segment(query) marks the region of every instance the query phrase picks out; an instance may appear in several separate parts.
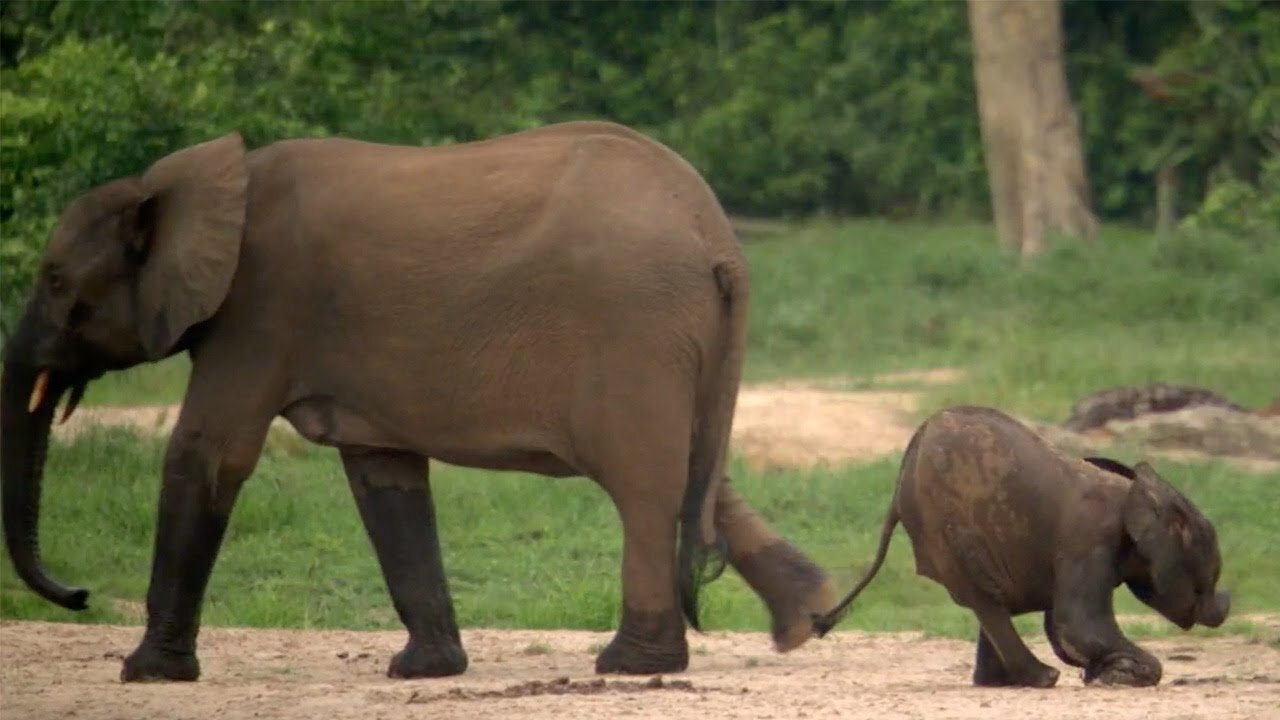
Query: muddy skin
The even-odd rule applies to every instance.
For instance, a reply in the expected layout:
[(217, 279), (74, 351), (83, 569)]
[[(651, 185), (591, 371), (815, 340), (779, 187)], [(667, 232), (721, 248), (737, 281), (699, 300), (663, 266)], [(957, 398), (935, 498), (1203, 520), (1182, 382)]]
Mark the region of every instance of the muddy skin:
[(621, 626), (611, 642), (597, 657), (595, 672), (599, 674), (649, 674), (681, 672), (688, 668), (689, 656), (683, 616), (675, 609), (665, 612), (642, 612), (629, 610), (624, 604)]

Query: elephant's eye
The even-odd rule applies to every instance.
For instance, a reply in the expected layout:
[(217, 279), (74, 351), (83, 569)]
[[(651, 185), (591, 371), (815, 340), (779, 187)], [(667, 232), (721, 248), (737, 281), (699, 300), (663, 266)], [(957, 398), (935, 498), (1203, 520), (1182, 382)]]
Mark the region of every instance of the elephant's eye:
[(50, 291), (54, 294), (62, 294), (66, 289), (66, 281), (60, 272), (51, 270), (47, 275), (47, 281)]
[(88, 320), (91, 313), (90, 308), (82, 302), (76, 302), (72, 307), (68, 319), (68, 324), (73, 328), (78, 328)]

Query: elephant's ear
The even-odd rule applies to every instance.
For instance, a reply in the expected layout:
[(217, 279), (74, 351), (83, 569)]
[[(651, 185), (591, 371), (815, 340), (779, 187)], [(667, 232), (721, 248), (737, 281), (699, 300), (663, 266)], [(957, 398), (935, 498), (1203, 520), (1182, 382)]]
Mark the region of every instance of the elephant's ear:
[(1156, 594), (1167, 594), (1178, 573), (1178, 569), (1188, 541), (1190, 519), (1184, 509), (1180, 494), (1157, 474), (1147, 462), (1140, 462), (1134, 466), (1134, 481), (1124, 503), (1123, 512), (1124, 526), (1137, 551), (1148, 563)]
[(140, 179), (145, 198), (137, 211), (135, 248), (144, 259), (138, 278), (137, 298), (139, 338), (151, 359), (165, 357), (188, 328), (211, 317), (226, 297), (238, 262), (245, 221), (248, 180), (245, 145), (239, 133), (234, 133), (178, 151), (157, 161)]

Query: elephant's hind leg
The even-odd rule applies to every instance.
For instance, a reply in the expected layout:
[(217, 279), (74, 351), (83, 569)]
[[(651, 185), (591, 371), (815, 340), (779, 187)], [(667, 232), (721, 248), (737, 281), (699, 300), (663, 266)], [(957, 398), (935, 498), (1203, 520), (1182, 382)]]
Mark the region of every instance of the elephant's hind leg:
[(468, 661), (462, 646), (444, 571), (427, 471), (427, 459), (419, 455), (396, 451), (344, 448), (341, 453), (345, 470), (363, 522), (374, 548), (395, 608), (410, 635), (406, 647), (391, 659), (388, 676), (402, 678), (439, 677), (461, 674), (467, 667)]
[(622, 618), (617, 634), (597, 658), (596, 673), (648, 674), (683, 671), (689, 662), (684, 620), (677, 606), (676, 575), (676, 535), (678, 516), (688, 464), (687, 444), (671, 443), (680, 447), (660, 452), (648, 462), (623, 465), (604, 471), (601, 484), (610, 494), (618, 510), (623, 527)]
[(675, 537), (677, 526), (677, 506), (667, 502), (661, 496), (651, 498), (633, 497), (626, 501), (617, 501), (624, 531), (623, 554), (623, 600), (621, 621), (617, 634), (597, 658), (596, 673), (648, 674), (683, 671), (689, 662), (684, 620), (676, 605), (675, 578)]
[(813, 616), (827, 611), (836, 604), (836, 592), (827, 574), (806, 555), (771, 528), (765, 521), (730, 485), (730, 479), (725, 477), (719, 486), (715, 515), (716, 528), (728, 543), (730, 564), (765, 603), (771, 616), (774, 646), (780, 652), (789, 652), (813, 637)]

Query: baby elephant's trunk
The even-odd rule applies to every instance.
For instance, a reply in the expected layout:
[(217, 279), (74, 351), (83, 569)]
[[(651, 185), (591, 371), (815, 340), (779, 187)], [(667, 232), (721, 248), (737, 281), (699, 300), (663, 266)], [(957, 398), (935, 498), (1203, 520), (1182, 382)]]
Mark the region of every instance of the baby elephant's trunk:
[(1199, 602), (1196, 613), (1198, 622), (1208, 627), (1217, 627), (1224, 623), (1230, 611), (1230, 593), (1225, 590), (1219, 590), (1212, 595), (1203, 597)]

